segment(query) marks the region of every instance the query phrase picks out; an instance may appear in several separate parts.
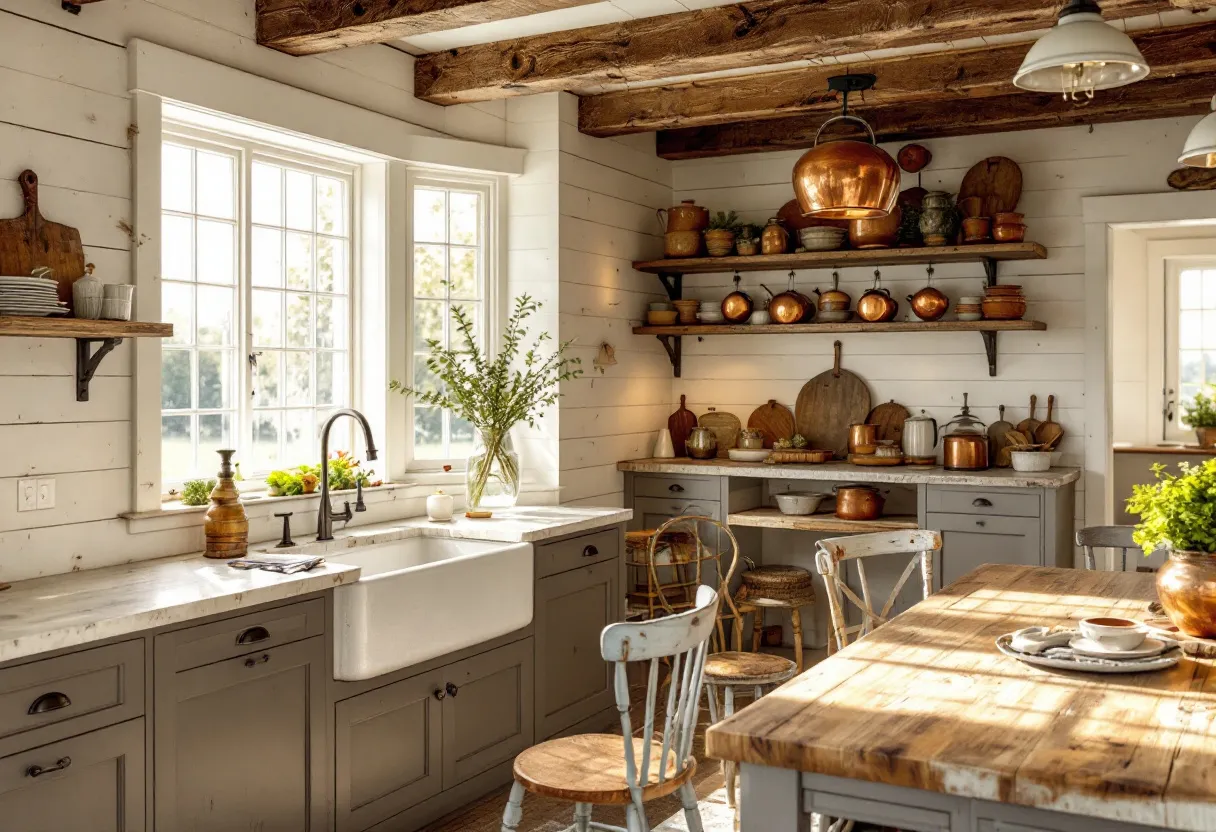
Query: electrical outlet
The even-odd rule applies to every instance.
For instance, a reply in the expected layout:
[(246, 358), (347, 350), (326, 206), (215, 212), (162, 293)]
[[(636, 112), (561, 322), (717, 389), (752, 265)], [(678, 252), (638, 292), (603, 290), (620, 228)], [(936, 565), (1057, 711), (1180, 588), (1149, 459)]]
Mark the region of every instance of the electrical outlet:
[(18, 505), (17, 509), (19, 512), (32, 511), (37, 510), (37, 480), (33, 479), (19, 479), (17, 484), (18, 496)]
[(37, 487), (36, 506), (37, 510), (51, 509), (55, 507), (56, 493), (56, 482), (54, 478), (41, 478), (37, 480)]

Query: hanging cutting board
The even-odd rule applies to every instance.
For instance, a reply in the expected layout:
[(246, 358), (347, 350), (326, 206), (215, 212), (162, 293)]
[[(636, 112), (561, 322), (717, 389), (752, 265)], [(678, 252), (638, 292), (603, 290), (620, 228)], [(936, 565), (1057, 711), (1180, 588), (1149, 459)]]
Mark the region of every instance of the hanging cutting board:
[(984, 205), (979, 216), (991, 217), (1000, 212), (1010, 212), (1016, 210), (1022, 191), (1022, 172), (1017, 163), (1005, 157), (994, 156), (977, 163), (965, 175), (958, 194), (958, 202), (971, 197), (979, 197)]
[(697, 426), (698, 422), (696, 415), (685, 407), (686, 395), (681, 395), (679, 409), (668, 418), (668, 427), (671, 434), (674, 450), (677, 457), (687, 456), (686, 441), (692, 429)]
[(774, 400), (770, 400), (765, 404), (760, 406), (749, 416), (747, 427), (754, 430), (759, 430), (764, 436), (764, 448), (771, 448), (777, 439), (790, 439), (795, 431), (795, 422), (793, 413), (788, 408)]
[(795, 424), (797, 432), (808, 439), (811, 448), (832, 449), (840, 459), (847, 455), (849, 425), (865, 422), (871, 408), (871, 395), (864, 381), (854, 374), (841, 368), (841, 342), (837, 340), (834, 344), (834, 367), (818, 375), (804, 385), (798, 396), (795, 409)]
[(876, 406), (868, 415), (866, 423), (878, 426), (877, 435), (878, 440), (883, 441), (889, 440), (895, 442), (897, 447), (902, 447), (902, 434), (904, 427), (904, 421), (910, 417), (910, 412), (903, 406), (896, 403), (892, 401)]
[(717, 410), (711, 406), (707, 413), (702, 415), (699, 420), (699, 426), (707, 428), (714, 434), (717, 444), (717, 458), (727, 458), (729, 450), (737, 447), (739, 435), (742, 427), (740, 420), (732, 413)]
[(58, 297), (70, 305), (72, 300), (71, 284), (84, 275), (85, 261), (80, 235), (78, 229), (46, 220), (40, 213), (38, 201), (38, 177), (31, 169), (20, 174), (19, 181), (24, 198), (25, 211), (20, 217), (0, 220), (0, 276), (29, 276), (34, 268), (46, 266), (54, 270), (54, 277), (58, 282)]

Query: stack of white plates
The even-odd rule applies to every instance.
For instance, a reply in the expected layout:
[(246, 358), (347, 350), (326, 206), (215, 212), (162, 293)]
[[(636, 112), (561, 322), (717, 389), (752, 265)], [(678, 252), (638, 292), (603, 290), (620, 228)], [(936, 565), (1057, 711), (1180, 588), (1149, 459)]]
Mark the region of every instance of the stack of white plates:
[(0, 315), (42, 317), (67, 314), (66, 304), (58, 300), (56, 280), (34, 277), (0, 276)]

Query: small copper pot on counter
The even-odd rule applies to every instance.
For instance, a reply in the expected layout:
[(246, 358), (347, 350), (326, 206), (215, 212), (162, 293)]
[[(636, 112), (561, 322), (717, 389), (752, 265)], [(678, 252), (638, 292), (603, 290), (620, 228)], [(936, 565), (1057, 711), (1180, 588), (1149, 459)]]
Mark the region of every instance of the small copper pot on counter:
[(750, 317), (754, 307), (751, 297), (740, 289), (741, 277), (737, 272), (734, 278), (735, 290), (726, 296), (721, 303), (723, 316), (727, 322), (737, 324), (746, 323)]
[(906, 297), (914, 314), (923, 321), (934, 321), (943, 317), (948, 310), (950, 303), (948, 298), (939, 290), (931, 285), (934, 268), (930, 265), (927, 269), (927, 285), (914, 294)]
[(855, 521), (868, 521), (877, 519), (882, 516), (885, 499), (878, 488), (861, 484), (838, 486), (834, 489), (836, 494), (835, 516), (840, 519)]
[(989, 456), (989, 444), (985, 424), (970, 414), (968, 403), (968, 394), (964, 392), (964, 403), (961, 413), (943, 427), (943, 467), (948, 470), (962, 470), (966, 471), (985, 470), (990, 467)]
[(871, 289), (867, 290), (859, 300), (857, 306), (857, 314), (863, 320), (869, 322), (886, 322), (894, 319), (898, 312), (898, 304), (891, 296), (888, 290), (880, 287), (881, 277), (880, 272), (876, 268), (874, 285)]

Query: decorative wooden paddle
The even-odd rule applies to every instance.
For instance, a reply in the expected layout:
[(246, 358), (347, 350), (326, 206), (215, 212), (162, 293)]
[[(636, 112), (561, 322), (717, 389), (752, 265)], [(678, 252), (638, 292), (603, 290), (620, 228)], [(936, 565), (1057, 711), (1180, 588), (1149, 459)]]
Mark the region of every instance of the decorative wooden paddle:
[(795, 431), (794, 415), (788, 408), (780, 404), (775, 399), (770, 399), (767, 403), (755, 409), (749, 417), (747, 425), (749, 429), (758, 430), (764, 435), (764, 448), (772, 448), (775, 440), (791, 438)]
[(25, 205), (24, 213), (17, 218), (0, 220), (0, 274), (8, 276), (28, 276), (37, 267), (50, 267), (58, 284), (58, 299), (71, 305), (72, 300), (71, 285), (85, 273), (85, 260), (79, 231), (75, 228), (46, 220), (40, 213), (38, 199), (38, 176), (31, 170), (25, 170), (19, 178)]
[(673, 447), (677, 457), (687, 456), (686, 441), (692, 429), (698, 425), (697, 416), (685, 407), (686, 395), (680, 395), (680, 407), (668, 418), (668, 427), (672, 436)]

